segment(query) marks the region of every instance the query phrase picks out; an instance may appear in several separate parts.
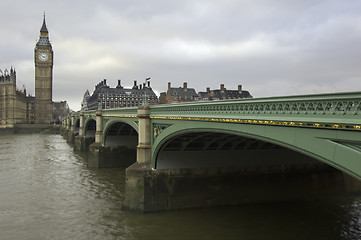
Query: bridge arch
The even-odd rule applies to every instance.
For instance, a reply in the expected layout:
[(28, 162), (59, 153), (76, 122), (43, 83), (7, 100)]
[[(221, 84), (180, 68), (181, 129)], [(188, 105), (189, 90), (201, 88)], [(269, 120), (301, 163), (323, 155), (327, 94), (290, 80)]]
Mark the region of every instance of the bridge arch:
[(357, 136), (348, 131), (323, 130), (319, 129), (300, 128), (277, 126), (235, 124), (207, 123), (206, 129), (203, 122), (179, 121), (178, 124), (174, 124), (164, 130), (155, 138), (152, 151), (152, 167), (166, 168), (166, 156), (164, 153), (165, 148), (176, 139), (183, 136), (190, 137), (192, 133), (199, 133), (205, 137), (207, 133), (214, 133), (232, 136), (239, 136), (238, 141), (244, 138), (246, 142), (254, 140), (259, 141), (263, 144), (270, 144), (282, 148), (284, 152), (291, 151), (304, 155), (308, 159), (314, 159), (331, 166), (359, 179), (361, 174), (357, 172), (357, 165), (361, 156), (361, 149), (350, 149), (350, 145), (353, 145), (350, 139), (357, 141)]
[(133, 148), (135, 149), (138, 144), (138, 129), (130, 122), (123, 121), (118, 119), (114, 119), (116, 120), (109, 121), (105, 126), (103, 132), (104, 133), (103, 140), (104, 146), (120, 146), (129, 148)]
[(84, 136), (87, 138), (95, 138), (96, 127), (96, 123), (95, 119), (91, 118), (87, 118), (84, 123)]

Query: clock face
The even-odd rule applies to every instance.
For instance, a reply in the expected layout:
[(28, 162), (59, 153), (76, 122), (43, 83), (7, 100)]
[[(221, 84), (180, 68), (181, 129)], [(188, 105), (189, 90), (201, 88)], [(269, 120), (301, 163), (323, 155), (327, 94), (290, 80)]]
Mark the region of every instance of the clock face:
[(43, 52), (44, 53), (40, 53), (39, 56), (38, 54), (39, 60), (44, 61), (46, 61), (48, 59), (48, 55), (47, 54)]

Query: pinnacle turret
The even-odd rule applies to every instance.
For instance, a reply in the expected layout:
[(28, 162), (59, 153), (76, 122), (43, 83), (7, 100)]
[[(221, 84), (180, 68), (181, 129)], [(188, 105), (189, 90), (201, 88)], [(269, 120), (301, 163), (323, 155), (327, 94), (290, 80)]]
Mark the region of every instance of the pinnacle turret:
[(51, 46), (49, 39), (48, 30), (46, 25), (45, 14), (44, 12), (44, 14), (43, 23), (41, 28), (40, 31), (40, 35), (39, 42), (38, 40), (37, 46), (43, 45), (44, 46)]
[(48, 31), (46, 25), (45, 17), (45, 13), (44, 12), (43, 24), (41, 29), (40, 32), (44, 32), (48, 33)]

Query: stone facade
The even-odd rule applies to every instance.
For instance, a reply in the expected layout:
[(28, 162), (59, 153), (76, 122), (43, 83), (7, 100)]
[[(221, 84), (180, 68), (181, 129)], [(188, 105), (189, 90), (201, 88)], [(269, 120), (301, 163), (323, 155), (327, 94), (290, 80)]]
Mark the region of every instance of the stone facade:
[(25, 123), (34, 123), (34, 114), (35, 110), (34, 106), (35, 100), (32, 96), (26, 96), (26, 90), (16, 90), (16, 71), (12, 67), (10, 71), (6, 70), (4, 72), (0, 70), (0, 127), (12, 127), (16, 124)]

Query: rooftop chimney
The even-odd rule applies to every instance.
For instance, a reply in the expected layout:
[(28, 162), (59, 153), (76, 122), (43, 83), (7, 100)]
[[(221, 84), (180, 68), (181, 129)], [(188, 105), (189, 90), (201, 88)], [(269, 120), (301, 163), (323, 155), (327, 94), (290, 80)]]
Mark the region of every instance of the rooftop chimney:
[(116, 88), (121, 88), (121, 80), (118, 80), (118, 86), (117, 84)]
[(103, 81), (103, 85), (106, 85), (106, 81), (108, 80), (104, 79)]
[(241, 95), (242, 91), (242, 85), (238, 85), (238, 91)]
[(221, 84), (220, 87), (220, 89), (223, 93), (225, 91), (224, 84)]
[(138, 81), (134, 80), (134, 84), (132, 88), (134, 89), (138, 89), (137, 82)]
[(184, 91), (187, 91), (187, 82), (185, 82), (184, 81), (183, 86)]
[(171, 87), (171, 82), (168, 82), (168, 91)]
[(210, 87), (207, 87), (206, 90), (207, 94), (210, 94)]

